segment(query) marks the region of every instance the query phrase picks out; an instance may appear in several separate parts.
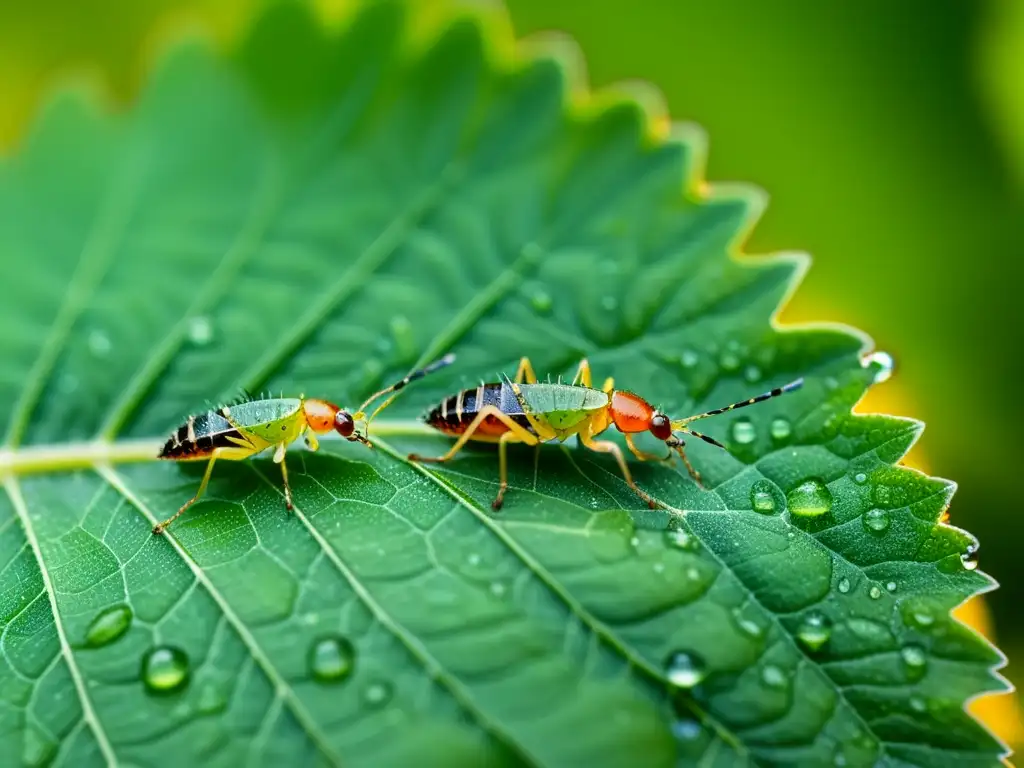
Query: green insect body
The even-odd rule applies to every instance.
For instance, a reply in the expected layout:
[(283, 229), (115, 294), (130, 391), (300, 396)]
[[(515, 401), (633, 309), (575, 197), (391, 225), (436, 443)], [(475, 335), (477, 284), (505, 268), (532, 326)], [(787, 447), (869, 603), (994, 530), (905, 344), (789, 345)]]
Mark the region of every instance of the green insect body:
[(303, 400), (296, 398), (274, 398), (241, 403), (226, 409), (228, 420), (246, 436), (254, 436), (270, 444), (282, 442), (292, 442), (299, 438), (309, 425), (303, 411)]
[(608, 393), (584, 386), (565, 384), (538, 383), (516, 385), (518, 399), (524, 411), (551, 428), (562, 441), (575, 434), (579, 425), (590, 417), (594, 412), (607, 408), (609, 401)]

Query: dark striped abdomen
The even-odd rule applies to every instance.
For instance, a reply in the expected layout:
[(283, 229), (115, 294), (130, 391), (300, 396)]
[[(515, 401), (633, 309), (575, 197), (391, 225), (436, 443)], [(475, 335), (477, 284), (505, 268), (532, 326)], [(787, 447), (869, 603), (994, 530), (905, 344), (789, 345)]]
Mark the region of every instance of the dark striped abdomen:
[[(518, 424), (533, 432), (511, 387), (503, 383), (487, 383), (475, 388), (465, 390), (444, 400), (428, 413), (425, 420), (431, 426), (446, 434), (458, 435), (463, 433), (484, 406), (495, 406), (503, 413), (507, 414)], [(507, 431), (507, 427), (493, 416), (489, 416), (480, 426), (471, 439), (492, 441)]]
[(244, 436), (225, 418), (217, 412), (212, 411), (192, 416), (171, 435), (159, 453), (158, 458), (177, 460), (202, 458), (211, 454), (217, 447), (238, 447), (238, 443), (230, 438), (245, 441)]

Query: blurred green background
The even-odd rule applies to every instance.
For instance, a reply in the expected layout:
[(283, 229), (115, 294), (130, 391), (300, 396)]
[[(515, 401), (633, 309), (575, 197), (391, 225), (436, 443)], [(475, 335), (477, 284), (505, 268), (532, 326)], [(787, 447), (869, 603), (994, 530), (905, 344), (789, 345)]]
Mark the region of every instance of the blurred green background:
[[(1024, 599), (1024, 572), (1017, 551), (1024, 529), (1019, 461), (1024, 423), (1021, 286), (1024, 275), (1024, 3), (1019, 0), (849, 0), (845, 2), (736, 0), (560, 0), (507, 0), (511, 21), (518, 35), (556, 28), (576, 38), (595, 87), (626, 78), (650, 81), (662, 91), (672, 118), (700, 123), (709, 135), (708, 179), (751, 182), (770, 192), (772, 202), (747, 247), (751, 253), (798, 249), (814, 255), (814, 266), (783, 317), (784, 321), (829, 320), (850, 323), (869, 333), (897, 362), (896, 376), (873, 394), (861, 410), (884, 410), (925, 420), (929, 426), (910, 462), (961, 484), (951, 510), (951, 523), (968, 528), (981, 539), (980, 565), (1004, 585), (989, 597), (1000, 644), (1012, 658), (1024, 658), (1024, 617), (1015, 609)], [(93, 71), (118, 101), (128, 101), (143, 79), (155, 42), (185, 20), (200, 21), (228, 45), (262, 3), (239, 0), (80, 0), (76, 2), (0, 3), (0, 148), (13, 148), (42, 92), (65, 72)], [(1024, 674), (1011, 664), (1007, 676), (1024, 684)]]

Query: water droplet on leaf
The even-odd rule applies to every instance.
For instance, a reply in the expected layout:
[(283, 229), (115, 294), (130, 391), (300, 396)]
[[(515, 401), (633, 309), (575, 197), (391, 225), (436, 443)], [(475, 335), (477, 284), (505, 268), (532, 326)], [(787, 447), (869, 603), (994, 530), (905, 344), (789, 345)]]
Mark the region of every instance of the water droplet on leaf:
[(144, 683), (149, 690), (155, 693), (171, 693), (186, 687), (190, 677), (189, 660), (184, 651), (172, 646), (157, 646), (149, 651), (143, 658), (142, 663), (141, 675)]
[(826, 513), (830, 510), (833, 500), (832, 494), (822, 481), (815, 479), (811, 479), (802, 483), (788, 493), (787, 497), (788, 507), (792, 514), (808, 517), (815, 517)]
[(779, 417), (772, 420), (770, 427), (770, 435), (775, 442), (783, 442), (789, 439), (792, 433), (792, 427), (790, 421), (785, 418)]
[(89, 333), (88, 340), (88, 346), (90, 351), (95, 357), (104, 358), (109, 354), (112, 348), (112, 343), (109, 337), (105, 332), (98, 330), (93, 330)]
[(819, 649), (827, 643), (831, 636), (831, 625), (829, 621), (823, 614), (816, 612), (809, 612), (803, 619), (797, 631), (797, 639), (810, 650), (815, 651)]
[(670, 683), (679, 688), (688, 689), (692, 688), (701, 682), (706, 676), (707, 672), (704, 661), (697, 655), (685, 652), (677, 652), (670, 655), (666, 664), (665, 674)]
[(927, 665), (927, 657), (923, 649), (919, 646), (911, 644), (903, 647), (900, 652), (905, 670), (909, 679), (913, 681), (918, 680), (924, 675)]
[(859, 472), (854, 475), (854, 479), (855, 483), (860, 484), (864, 484), (867, 480), (867, 474), (863, 472)]
[(553, 306), (553, 300), (550, 294), (542, 290), (536, 290), (530, 297), (530, 303), (532, 307), (537, 313), (546, 314), (550, 312)]
[(842, 577), (839, 581), (837, 585), (838, 591), (843, 594), (849, 593), (851, 586), (850, 580), (846, 577)]
[(749, 365), (745, 368), (744, 375), (745, 380), (750, 383), (755, 383), (761, 380), (762, 376), (761, 370), (755, 365)]
[(204, 346), (210, 343), (213, 339), (214, 334), (211, 320), (205, 316), (196, 316), (189, 319), (187, 326), (187, 337), (190, 342), (198, 346)]
[(776, 510), (775, 500), (770, 481), (763, 479), (755, 482), (751, 487), (750, 495), (751, 505), (753, 510), (762, 514), (773, 514)]
[(863, 516), (863, 524), (866, 530), (872, 533), (879, 534), (885, 533), (889, 528), (891, 520), (889, 512), (885, 510), (876, 508), (867, 511)]
[(897, 587), (896, 583), (893, 581), (891, 581), (886, 584), (886, 588), (888, 592), (892, 593), (896, 591)]
[(680, 528), (667, 530), (665, 533), (666, 540), (670, 545), (682, 550), (691, 551), (697, 549), (698, 543), (697, 538), (687, 531)]
[(881, 596), (881, 591), (877, 585), (872, 585), (869, 590), (869, 597), (872, 599), (879, 599)]
[(340, 637), (331, 637), (321, 639), (314, 643), (310, 650), (308, 659), (310, 670), (314, 678), (321, 682), (339, 682), (345, 679), (352, 673), (355, 659), (355, 650), (350, 641)]
[(767, 665), (762, 669), (761, 678), (764, 684), (773, 688), (781, 688), (787, 685), (788, 679), (785, 673), (780, 667), (773, 665)]
[(894, 361), (891, 355), (880, 351), (872, 354), (863, 359), (862, 363), (863, 367), (874, 369), (874, 383), (881, 383), (887, 381), (892, 375), (894, 368)]
[(363, 698), (367, 705), (376, 708), (384, 705), (390, 700), (393, 694), (393, 690), (391, 685), (384, 681), (377, 681), (367, 686), (364, 692)]
[(730, 372), (738, 370), (741, 364), (741, 361), (738, 355), (734, 352), (726, 350), (720, 357), (719, 364), (724, 371)]
[(699, 356), (695, 351), (687, 349), (680, 354), (680, 363), (685, 368), (692, 368), (696, 366), (699, 361)]
[(731, 426), (731, 435), (733, 442), (742, 445), (746, 445), (752, 443), (756, 438), (756, 431), (754, 426), (749, 418), (742, 417), (734, 421)]
[(695, 720), (687, 718), (674, 720), (671, 725), (672, 732), (676, 739), (683, 742), (692, 742), (698, 739), (703, 733), (703, 729), (699, 722)]
[(86, 632), (85, 644), (90, 647), (99, 647), (109, 644), (122, 636), (129, 629), (133, 616), (131, 609), (125, 604), (109, 607), (96, 616), (90, 624)]

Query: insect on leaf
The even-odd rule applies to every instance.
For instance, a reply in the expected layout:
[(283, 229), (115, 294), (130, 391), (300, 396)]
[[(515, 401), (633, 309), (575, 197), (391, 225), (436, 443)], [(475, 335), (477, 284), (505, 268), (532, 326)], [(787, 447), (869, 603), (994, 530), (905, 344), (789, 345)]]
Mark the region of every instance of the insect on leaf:
[[(691, 128), (660, 135), (663, 119), (627, 96), (591, 96), (567, 74), (563, 48), (516, 53), (500, 19), (457, 17), (425, 36), (405, 4), (373, 3), (329, 29), (295, 3), (269, 10), (231, 56), (185, 41), (159, 62), (134, 105), (117, 115), (75, 90), (55, 95), (21, 146), (0, 164), (0, 252), (7, 268), (0, 312), (1, 398), (0, 619), (0, 752), (32, 765), (680, 765), (996, 765), (1002, 747), (962, 709), (966, 699), (1001, 687), (998, 652), (949, 617), (949, 610), (993, 583), (971, 566), (972, 537), (940, 522), (953, 485), (897, 466), (921, 428), (909, 420), (850, 414), (879, 371), (862, 361), (866, 340), (844, 328), (777, 329), (771, 319), (805, 266), (800, 259), (735, 256), (762, 203), (753, 191), (710, 191), (702, 181), (703, 141)], [(805, 377), (801, 391), (701, 423), (729, 452), (695, 441), (688, 449), (707, 486), (699, 489), (680, 466), (632, 463), (638, 483), (667, 506), (651, 511), (624, 484), (611, 460), (572, 445), (510, 451), (511, 487), (500, 515), (489, 510), (498, 477), (494, 451), (465, 451), (448, 465), (411, 465), (407, 453), (441, 454), (451, 442), (414, 421), (427, 406), (500, 370), (512, 374), (525, 354), (541, 374), (570, 380), (580, 358), (678, 419)], [(296, 508), (285, 511), (278, 468), (268, 459), (218, 463), (207, 495), (160, 538), (150, 530), (194, 493), (204, 467), (153, 460), (162, 439), (188, 415), (245, 390), (322, 397), (354, 409), (368, 393), (449, 350), (459, 362), (407, 389), (376, 423), (376, 450), (325, 439), (318, 454), (296, 447), (287, 454)]]

